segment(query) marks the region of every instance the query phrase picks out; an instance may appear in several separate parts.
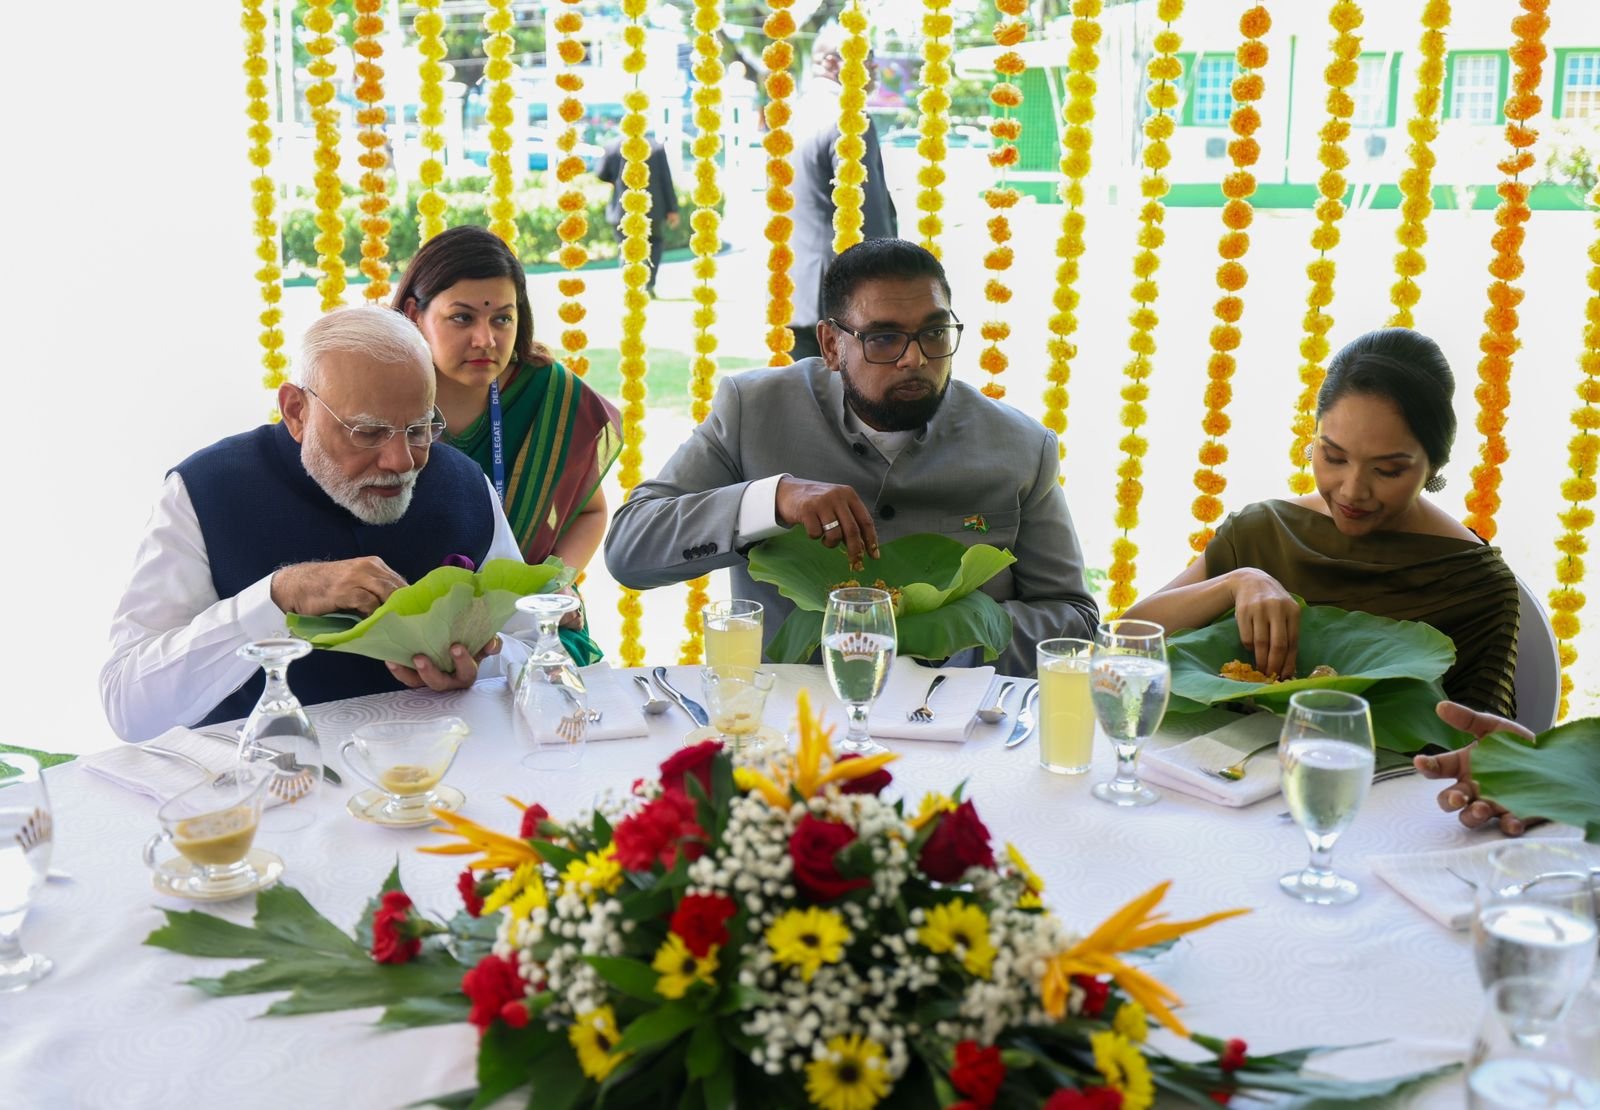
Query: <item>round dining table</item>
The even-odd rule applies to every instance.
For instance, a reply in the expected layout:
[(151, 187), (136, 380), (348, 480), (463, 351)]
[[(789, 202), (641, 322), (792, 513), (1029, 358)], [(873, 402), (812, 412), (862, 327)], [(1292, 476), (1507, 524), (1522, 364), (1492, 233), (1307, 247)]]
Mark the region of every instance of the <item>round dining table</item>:
[[(1276, 795), (1245, 808), (1225, 808), (1169, 790), (1147, 809), (1121, 809), (1094, 800), (1089, 788), (1113, 772), (1114, 752), (1101, 735), (1090, 773), (1065, 777), (1040, 769), (1035, 739), (1008, 748), (1010, 718), (957, 742), (888, 741), (899, 754), (888, 791), (915, 806), (925, 792), (965, 787), (1000, 852), (1012, 841), (1045, 882), (1045, 902), (1074, 929), (1086, 930), (1159, 881), (1173, 881), (1163, 909), (1180, 919), (1240, 906), (1253, 911), (1180, 940), (1146, 968), (1184, 999), (1179, 1015), (1194, 1032), (1245, 1039), (1252, 1053), (1270, 1053), (1302, 1046), (1364, 1046), (1313, 1058), (1312, 1069), (1341, 1078), (1376, 1078), (1460, 1062), (1469, 1050), (1482, 1000), (1468, 934), (1445, 929), (1375, 877), (1365, 861), (1376, 854), (1461, 848), (1499, 835), (1466, 830), (1434, 802), (1439, 786), (1414, 777), (1376, 784), (1334, 853), (1335, 865), (1362, 888), (1354, 903), (1330, 908), (1301, 904), (1280, 893), (1276, 879), (1307, 860), (1307, 842)], [(156, 802), (85, 771), (81, 760), (47, 771), (56, 835), (53, 865), (71, 877), (45, 884), (27, 915), (22, 942), (55, 960), (54, 973), (25, 991), (0, 996), (0, 1107), (397, 1107), (473, 1086), (477, 1031), (466, 1023), (390, 1032), (376, 1028), (377, 1009), (282, 1017), (261, 1016), (276, 995), (212, 998), (185, 981), (221, 975), (247, 961), (188, 957), (142, 943), (170, 911), (202, 910), (247, 925), (256, 898), (199, 906), (156, 892), (140, 853), (156, 828)], [(338, 760), (337, 747), (363, 722), (456, 715), (472, 728), (446, 780), (466, 794), (462, 812), (481, 823), (514, 832), (521, 815), (506, 798), (542, 803), (558, 819), (655, 772), (694, 726), (679, 708), (647, 719), (648, 737), (588, 742), (575, 769), (537, 772), (522, 765), (505, 683), (495, 678), (460, 693), (396, 692), (309, 707), (327, 758), (344, 785), (324, 788), (316, 821), (295, 833), (260, 833), (258, 844), (285, 859), (284, 878), (328, 918), (349, 931), (397, 860), (404, 885), (423, 912), (447, 918), (459, 910), (459, 858), (420, 854), (418, 846), (443, 842), (429, 827), (393, 829), (355, 819), (345, 807), (359, 783)], [(799, 689), (841, 727), (845, 716), (818, 667), (780, 666), (765, 721), (791, 735)], [(1411, 1091), (1405, 1106), (1460, 1106), (1464, 1085), (1458, 1072)], [(696, 668), (670, 667), (676, 687), (699, 697)], [(1159, 1032), (1176, 1051), (1202, 1052)]]

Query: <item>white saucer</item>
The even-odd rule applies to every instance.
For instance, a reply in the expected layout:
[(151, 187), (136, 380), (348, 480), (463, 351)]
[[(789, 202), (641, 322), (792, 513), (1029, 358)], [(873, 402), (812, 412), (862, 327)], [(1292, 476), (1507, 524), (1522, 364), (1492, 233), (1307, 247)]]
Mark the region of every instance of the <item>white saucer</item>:
[(250, 881), (217, 889), (197, 888), (189, 885), (199, 869), (181, 854), (163, 863), (153, 874), (153, 884), (156, 890), (164, 894), (195, 901), (223, 901), (235, 899), (267, 888), (275, 884), (284, 872), (284, 861), (275, 853), (259, 848), (251, 848), (244, 860), (255, 870), (255, 878)]
[(397, 818), (383, 812), (391, 796), (377, 789), (368, 789), (352, 796), (347, 803), (347, 811), (359, 819), (387, 827), (408, 828), (435, 823), (436, 819), (431, 811), (435, 808), (453, 812), (459, 809), (465, 802), (465, 796), (459, 789), (446, 785), (440, 785), (434, 789), (434, 802), (429, 806), (420, 808), (416, 816)]
[[(741, 744), (759, 740), (762, 744), (772, 744), (787, 745), (787, 738), (780, 730), (768, 725), (761, 725), (754, 734), (739, 739)], [(688, 733), (683, 740), (684, 746), (689, 746), (708, 740), (722, 740), (722, 734), (713, 726), (708, 725), (697, 728)]]

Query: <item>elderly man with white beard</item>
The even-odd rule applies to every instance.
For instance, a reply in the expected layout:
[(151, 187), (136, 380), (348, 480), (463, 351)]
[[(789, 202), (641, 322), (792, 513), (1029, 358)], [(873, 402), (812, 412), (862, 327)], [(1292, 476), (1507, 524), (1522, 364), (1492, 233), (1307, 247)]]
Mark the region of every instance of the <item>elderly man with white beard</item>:
[[(236, 656), (241, 644), (287, 633), (285, 613), (371, 612), (395, 590), (458, 555), (480, 567), (489, 558), (522, 558), (493, 488), (473, 460), (436, 441), (445, 429), (435, 401), (434, 369), (426, 341), (412, 322), (389, 310), (361, 307), (330, 312), (311, 325), (303, 337), (296, 383), (281, 386), (277, 399), (283, 421), (227, 438), (190, 456), (168, 473), (111, 628), (112, 655), (100, 674), (101, 697), (112, 728), (125, 740), (147, 740), (176, 725), (201, 725), (248, 715), (264, 684), (257, 665)], [(290, 678), (300, 701), (310, 704), (405, 687), (462, 689), (488, 673), (510, 673), (527, 654), (519, 632), (531, 639), (532, 628), (520, 614), (475, 657), (453, 644), (454, 672), (447, 675), (419, 654), (412, 669), (347, 653), (315, 652), (293, 666)]]

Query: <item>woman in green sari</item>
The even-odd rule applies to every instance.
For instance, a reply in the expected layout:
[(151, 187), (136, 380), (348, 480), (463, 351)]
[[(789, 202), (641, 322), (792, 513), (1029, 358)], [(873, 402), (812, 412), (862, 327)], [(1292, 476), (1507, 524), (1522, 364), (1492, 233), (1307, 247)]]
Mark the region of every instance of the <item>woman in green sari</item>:
[[(536, 564), (553, 554), (579, 571), (587, 565), (603, 539), (608, 516), (601, 480), (622, 449), (619, 412), (534, 340), (532, 314), (522, 265), (505, 242), (481, 227), (463, 226), (447, 230), (425, 243), (407, 265), (391, 305), (416, 323), (430, 345), (436, 370), (437, 404), (449, 428), (445, 441), (475, 459), (493, 482), (527, 561)], [(600, 659), (601, 651), (585, 633), (580, 609), (561, 630), (564, 644), (580, 666)]]
[(1452, 404), (1454, 376), (1435, 342), (1410, 329), (1387, 328), (1358, 337), (1333, 356), (1318, 397), (1316, 437), (1308, 451), (1317, 493), (1291, 500), (1271, 500), (1250, 505), (1227, 518), (1203, 553), (1168, 585), (1130, 607), (1125, 616), (1155, 621), (1173, 631), (1206, 625), (1232, 608), (1243, 644), (1263, 673), (1288, 677), (1321, 661), (1297, 659), (1299, 596), (1312, 605), (1326, 605), (1430, 624), (1455, 642), (1456, 661), (1441, 681), (1450, 698), (1473, 709), (1513, 719), (1519, 607), (1516, 578), (1497, 551), (1422, 494), (1440, 490), (1457, 426)]

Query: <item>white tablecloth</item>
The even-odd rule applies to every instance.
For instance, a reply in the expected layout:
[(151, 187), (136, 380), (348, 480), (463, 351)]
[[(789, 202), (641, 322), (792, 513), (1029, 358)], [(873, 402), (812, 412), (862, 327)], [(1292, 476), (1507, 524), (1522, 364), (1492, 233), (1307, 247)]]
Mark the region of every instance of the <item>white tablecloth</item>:
[[(1121, 811), (1092, 799), (1088, 787), (1109, 775), (1115, 758), (1102, 737), (1090, 775), (1060, 778), (1038, 768), (1036, 744), (1004, 750), (1010, 720), (959, 744), (895, 741), (894, 787), (911, 800), (964, 781), (999, 849), (1015, 840), (1047, 883), (1046, 899), (1069, 922), (1086, 928), (1163, 878), (1175, 880), (1165, 908), (1179, 918), (1242, 905), (1256, 912), (1205, 930), (1162, 957), (1152, 971), (1185, 999), (1182, 1017), (1196, 1031), (1245, 1038), (1253, 1051), (1386, 1040), (1382, 1046), (1321, 1058), (1322, 1070), (1351, 1077), (1374, 1077), (1461, 1060), (1475, 1027), (1480, 998), (1467, 937), (1445, 930), (1394, 893), (1363, 862), (1370, 854), (1444, 849), (1497, 834), (1469, 834), (1433, 803), (1438, 786), (1412, 777), (1378, 785), (1334, 854), (1337, 866), (1362, 884), (1362, 898), (1348, 907), (1312, 908), (1287, 899), (1275, 886), (1279, 874), (1306, 861), (1307, 845), (1275, 797), (1241, 810), (1226, 810), (1170, 792), (1153, 808)], [(141, 945), (163, 919), (157, 908), (196, 908), (153, 891), (139, 848), (155, 828), (154, 803), (68, 765), (48, 772), (57, 839), (53, 864), (75, 878), (45, 885), (22, 932), (25, 945), (55, 959), (54, 974), (25, 992), (0, 995), (0, 1107), (394, 1107), (473, 1085), (476, 1032), (466, 1024), (393, 1033), (374, 1029), (375, 1010), (256, 1020), (275, 995), (212, 999), (183, 984), (189, 977), (218, 975), (242, 962), (191, 958)], [(466, 791), (468, 816), (510, 830), (519, 818), (502, 795), (541, 802), (558, 816), (655, 769), (691, 727), (679, 710), (651, 719), (651, 738), (590, 743), (576, 771), (536, 773), (521, 766), (504, 687), (497, 679), (457, 694), (389, 693), (310, 709), (330, 757), (360, 722), (404, 716), (460, 715), (473, 729), (447, 781)], [(439, 839), (424, 829), (396, 830), (356, 821), (343, 808), (357, 782), (347, 773), (344, 787), (327, 789), (321, 819), (307, 830), (259, 837), (287, 861), (286, 879), (332, 920), (348, 928), (398, 857), (406, 887), (424, 910), (455, 913), (457, 861), (412, 850)], [(787, 729), (799, 687), (807, 683), (843, 726), (818, 668), (781, 667), (767, 722)], [(1435, 1082), (1413, 1104), (1459, 1106), (1459, 1078)], [(246, 924), (255, 907), (249, 899), (205, 908)], [(694, 668), (671, 668), (678, 688), (700, 701)]]

